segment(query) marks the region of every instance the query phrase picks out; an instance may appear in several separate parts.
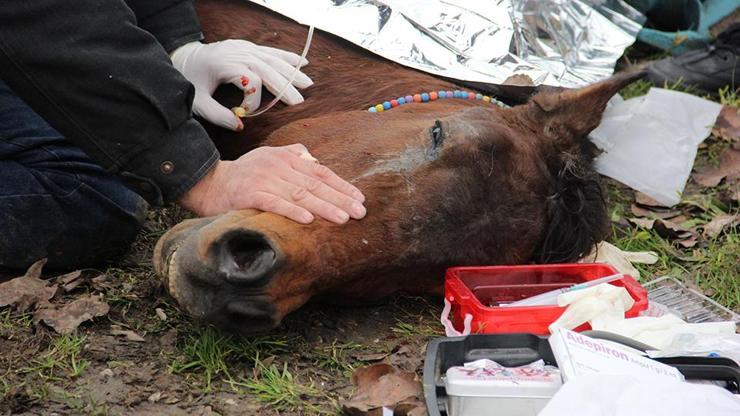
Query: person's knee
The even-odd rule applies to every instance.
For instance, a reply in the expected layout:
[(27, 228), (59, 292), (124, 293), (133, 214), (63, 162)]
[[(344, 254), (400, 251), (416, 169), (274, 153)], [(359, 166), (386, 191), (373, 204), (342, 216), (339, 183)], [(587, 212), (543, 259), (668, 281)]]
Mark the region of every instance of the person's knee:
[(83, 183), (77, 190), (60, 198), (49, 195), (34, 195), (0, 199), (0, 228), (5, 230), (0, 240), (0, 265), (11, 268), (25, 268), (38, 259), (48, 258), (47, 269), (69, 269), (94, 266), (125, 252), (134, 240), (144, 221), (147, 207), (143, 199), (122, 185), (116, 200)]

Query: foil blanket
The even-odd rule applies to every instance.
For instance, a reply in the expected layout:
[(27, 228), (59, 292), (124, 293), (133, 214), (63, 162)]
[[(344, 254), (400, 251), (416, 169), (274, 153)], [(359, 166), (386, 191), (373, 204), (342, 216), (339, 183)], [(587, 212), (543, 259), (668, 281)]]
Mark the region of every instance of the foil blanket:
[(333, 34), (392, 61), (436, 75), (466, 81), (501, 84), (514, 75), (518, 82), (568, 87), (576, 87), (600, 80), (612, 74), (616, 61), (634, 41), (645, 17), (622, 0), (249, 0), (299, 22)]

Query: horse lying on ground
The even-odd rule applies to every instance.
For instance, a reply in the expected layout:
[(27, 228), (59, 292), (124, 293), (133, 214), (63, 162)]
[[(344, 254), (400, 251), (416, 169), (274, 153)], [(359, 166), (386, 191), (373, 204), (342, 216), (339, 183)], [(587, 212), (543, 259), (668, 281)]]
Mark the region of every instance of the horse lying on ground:
[[(258, 118), (248, 119), (245, 133), (212, 132), (223, 154), (234, 157), (257, 145), (304, 144), (319, 161), (361, 189), (366, 196), (367, 218), (338, 226), (318, 218), (311, 225), (302, 225), (273, 214), (252, 210), (235, 211), (218, 216), (184, 221), (165, 234), (156, 245), (154, 263), (168, 290), (184, 310), (195, 317), (244, 331), (264, 330), (278, 325), (284, 316), (314, 298), (346, 303), (372, 301), (398, 291), (417, 293), (441, 293), (444, 269), (452, 265), (506, 264), (573, 261), (603, 238), (607, 218), (597, 176), (591, 164), (594, 149), (585, 136), (599, 124), (607, 100), (640, 75), (620, 74), (597, 84), (576, 90), (546, 90), (533, 96), (526, 104), (504, 109), (479, 100), (448, 99), (404, 105), (376, 115), (367, 111), (368, 106), (393, 98), (421, 92), (459, 89), (453, 84), (372, 56), (329, 34), (316, 34), (305, 71), (316, 83), (305, 92), (306, 102), (298, 106), (274, 108)], [(303, 45), (306, 28), (244, 1), (211, 0), (197, 2), (207, 41), (238, 37), (295, 51)]]

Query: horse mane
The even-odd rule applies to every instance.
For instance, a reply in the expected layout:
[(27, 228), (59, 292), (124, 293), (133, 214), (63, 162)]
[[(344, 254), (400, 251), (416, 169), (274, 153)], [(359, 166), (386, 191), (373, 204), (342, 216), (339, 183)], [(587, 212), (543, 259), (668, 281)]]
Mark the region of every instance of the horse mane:
[(598, 176), (591, 166), (596, 153), (596, 147), (587, 140), (582, 140), (578, 154), (569, 153), (555, 154), (549, 166), (553, 166), (550, 176), (551, 193), (546, 199), (546, 211), (547, 219), (543, 239), (535, 253), (534, 260), (541, 263), (566, 263), (575, 261), (585, 255), (599, 242), (604, 239), (606, 232), (607, 214), (606, 205)]

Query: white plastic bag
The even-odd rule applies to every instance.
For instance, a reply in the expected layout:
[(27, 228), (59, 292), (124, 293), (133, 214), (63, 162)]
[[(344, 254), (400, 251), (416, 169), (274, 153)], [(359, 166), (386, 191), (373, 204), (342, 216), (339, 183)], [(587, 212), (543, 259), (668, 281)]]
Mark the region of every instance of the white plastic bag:
[(721, 105), (689, 94), (657, 88), (652, 88), (647, 95), (624, 101), (618, 96), (613, 99), (605, 112), (600, 125), (589, 136), (595, 145), (604, 151), (595, 161), (597, 171), (648, 195), (666, 206), (677, 205), (692, 168), (698, 145), (708, 136), (721, 109)]

